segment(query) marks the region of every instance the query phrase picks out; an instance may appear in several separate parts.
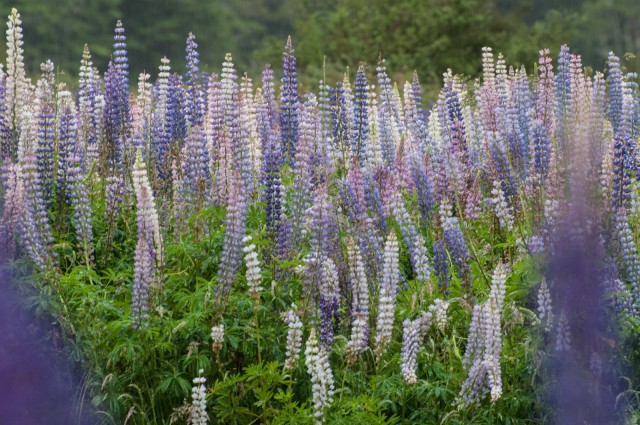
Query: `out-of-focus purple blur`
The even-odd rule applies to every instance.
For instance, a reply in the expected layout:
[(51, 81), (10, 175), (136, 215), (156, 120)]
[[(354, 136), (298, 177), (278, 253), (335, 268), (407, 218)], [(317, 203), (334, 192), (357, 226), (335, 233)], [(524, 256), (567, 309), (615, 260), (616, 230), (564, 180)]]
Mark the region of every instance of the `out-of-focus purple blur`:
[(72, 372), (72, 365), (57, 352), (52, 345), (50, 333), (46, 321), (39, 321), (27, 315), (18, 302), (16, 294), (5, 271), (0, 270), (0, 425), (86, 425), (98, 423), (98, 418), (90, 411), (87, 400), (84, 405), (76, 399), (77, 388), (80, 384), (79, 374)]

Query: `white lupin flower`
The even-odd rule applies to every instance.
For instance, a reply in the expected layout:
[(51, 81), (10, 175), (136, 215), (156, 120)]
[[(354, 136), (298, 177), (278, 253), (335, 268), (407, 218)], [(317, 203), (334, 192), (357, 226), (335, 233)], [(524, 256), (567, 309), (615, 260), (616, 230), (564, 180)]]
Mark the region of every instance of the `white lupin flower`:
[(377, 323), (376, 325), (375, 348), (376, 357), (379, 358), (384, 354), (391, 340), (393, 328), (396, 292), (399, 281), (399, 263), (398, 242), (394, 231), (390, 232), (385, 245), (383, 273), (380, 288), (380, 292)]
[(435, 299), (433, 304), (429, 306), (429, 312), (432, 316), (433, 320), (433, 325), (437, 327), (440, 331), (444, 331), (447, 323), (447, 313), (449, 302), (439, 299)]
[(199, 368), (198, 377), (193, 379), (192, 396), (192, 406), (190, 418), (190, 425), (207, 425), (209, 418), (206, 409), (206, 388), (204, 384), (206, 383), (206, 379), (203, 375), (204, 370)]
[(468, 405), (479, 402), (489, 392), (492, 404), (502, 396), (502, 386), (500, 360), (502, 344), (501, 315), (504, 302), (506, 275), (505, 267), (499, 262), (494, 271), (489, 299), (483, 304), (474, 306), (467, 346), (463, 360), (463, 366), (467, 373), (467, 377), (461, 389), (458, 399), (459, 403)]
[(260, 293), (263, 289), (261, 286), (261, 271), (255, 244), (251, 244), (251, 236), (247, 236), (242, 240), (245, 245), (243, 249), (245, 255), (244, 259), (247, 267), (246, 274), (246, 278), (249, 289), (249, 294), (258, 302), (260, 298)]
[(311, 378), (312, 388), (312, 394), (314, 410), (314, 415), (316, 419), (316, 423), (321, 424), (324, 422), (325, 409), (329, 407), (333, 401), (334, 387), (334, 383), (333, 374), (330, 365), (327, 351), (324, 347), (320, 345), (316, 335), (316, 330), (312, 327), (307, 343), (305, 351), (307, 370)]
[(543, 277), (539, 288), (537, 297), (538, 307), (538, 318), (542, 321), (546, 320), (547, 326), (547, 330), (549, 330), (549, 327), (553, 320), (552, 310), (551, 299), (549, 288), (544, 277)]
[(292, 370), (296, 368), (299, 360), (299, 355), (302, 344), (303, 330), (303, 324), (297, 313), (297, 308), (295, 304), (292, 304), (291, 308), (285, 313), (283, 313), (285, 323), (289, 326), (287, 337), (287, 343), (286, 358), (284, 366), (284, 370)]
[(564, 312), (562, 312), (558, 321), (556, 332), (556, 347), (555, 345), (556, 352), (570, 351), (571, 347), (571, 333), (568, 322), (566, 316)]
[(347, 348), (348, 356), (350, 361), (354, 362), (360, 353), (368, 347), (368, 335), (369, 331), (368, 324), (369, 315), (368, 314), (369, 292), (366, 275), (361, 253), (357, 246), (350, 239), (347, 243), (347, 254), (351, 277), (353, 294), (352, 299), (352, 327), (351, 338), (348, 343)]
[(416, 368), (417, 370), (417, 356), (420, 346), (422, 317), (415, 320), (406, 319), (403, 323), (403, 342), (401, 354), (401, 373), (406, 383), (412, 385), (417, 383)]
[(494, 181), (493, 185), (491, 202), (494, 208), (495, 213), (499, 220), (500, 226), (501, 228), (509, 231), (513, 229), (514, 221), (513, 213), (505, 198), (499, 181)]
[(217, 353), (221, 351), (223, 343), (224, 337), (224, 325), (222, 323), (218, 325), (212, 326), (211, 331), (212, 346), (212, 350)]

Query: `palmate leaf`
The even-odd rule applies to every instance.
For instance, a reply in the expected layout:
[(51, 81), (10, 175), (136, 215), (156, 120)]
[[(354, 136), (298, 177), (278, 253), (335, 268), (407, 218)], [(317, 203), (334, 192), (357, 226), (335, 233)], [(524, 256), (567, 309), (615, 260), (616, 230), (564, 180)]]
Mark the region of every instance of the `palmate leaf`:
[(174, 369), (172, 372), (164, 372), (161, 376), (162, 380), (158, 386), (158, 391), (161, 393), (167, 393), (175, 396), (176, 398), (187, 397), (191, 390), (191, 385), (188, 379), (181, 373)]

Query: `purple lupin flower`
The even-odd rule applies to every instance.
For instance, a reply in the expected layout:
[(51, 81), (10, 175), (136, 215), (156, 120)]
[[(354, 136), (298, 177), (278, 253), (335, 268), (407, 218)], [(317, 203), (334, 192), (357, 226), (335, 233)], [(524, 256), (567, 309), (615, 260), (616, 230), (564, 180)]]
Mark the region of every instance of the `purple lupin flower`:
[(370, 213), (374, 218), (376, 226), (381, 233), (385, 234), (388, 232), (387, 215), (384, 210), (380, 187), (372, 174), (369, 172), (365, 174), (364, 179), (365, 183), (364, 188), (365, 199)]
[(298, 83), (296, 59), (294, 53), (290, 36), (289, 35), (283, 53), (283, 68), (282, 87), (280, 97), (280, 121), (283, 153), (288, 163), (292, 164), (299, 138), (298, 132), (299, 118), (299, 106)]
[(124, 142), (129, 136), (131, 125), (131, 117), (129, 103), (129, 78), (127, 51), (125, 31), (122, 22), (118, 20), (114, 31), (113, 58), (105, 75), (105, 104), (104, 115), (107, 144), (107, 160), (112, 164), (111, 166), (122, 171), (122, 166), (132, 159), (126, 157)]
[(311, 251), (317, 253), (333, 253), (337, 252), (338, 228), (335, 218), (333, 205), (329, 197), (327, 184), (322, 184), (315, 191), (313, 203), (308, 212), (308, 225), (309, 243), (311, 247)]
[[(168, 139), (169, 147), (174, 146), (181, 150), (187, 137), (187, 123), (185, 111), (185, 90), (183, 86), (182, 78), (177, 72), (169, 75), (168, 79), (167, 96), (167, 113), (165, 121), (165, 129)], [(175, 156), (175, 151), (168, 154)]]
[(224, 244), (219, 265), (215, 303), (215, 310), (221, 314), (225, 310), (227, 298), (235, 279), (235, 275), (242, 261), (243, 238), (246, 232), (246, 225), (245, 221), (247, 206), (245, 195), (243, 180), (238, 171), (234, 170), (231, 175), (227, 205), (227, 216), (225, 220), (226, 227), (225, 231)]
[(123, 164), (124, 154), (124, 144), (122, 136), (124, 135), (127, 122), (123, 117), (128, 116), (128, 93), (123, 93), (122, 89), (123, 85), (122, 79), (124, 78), (113, 62), (110, 62), (107, 72), (105, 74), (105, 103), (104, 112), (105, 134), (106, 139), (104, 147), (106, 151), (104, 155), (111, 167), (121, 168)]

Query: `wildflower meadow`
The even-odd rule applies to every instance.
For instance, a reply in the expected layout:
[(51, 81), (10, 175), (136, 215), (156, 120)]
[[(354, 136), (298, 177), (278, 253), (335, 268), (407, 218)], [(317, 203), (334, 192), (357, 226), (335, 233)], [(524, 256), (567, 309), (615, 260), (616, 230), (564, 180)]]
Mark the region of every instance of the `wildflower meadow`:
[(186, 70), (173, 69), (170, 58), (158, 58), (158, 69), (130, 76), (125, 24), (115, 23), (112, 58), (106, 70), (93, 67), (90, 46), (78, 45), (78, 78), (61, 78), (51, 60), (42, 62), (40, 75), (26, 76), (20, 14), (14, 8), (7, 22), (6, 64), (0, 70), (0, 254), (25, 310), (49, 320), (58, 351), (78, 369), (76, 404), (90, 405), (101, 424), (632, 424), (640, 422), (640, 259), (638, 248), (640, 225), (640, 93), (637, 75), (627, 72), (612, 51), (603, 71), (583, 67), (580, 56), (564, 44), (556, 54), (544, 47), (529, 68), (511, 66), (488, 46), (467, 60), (483, 63), (478, 79), (445, 71), (441, 91), (432, 100), (423, 96), (419, 68), (408, 82), (393, 81), (383, 59), (345, 69), (343, 80), (306, 83), (298, 74), (293, 39), (283, 42), (282, 62), (254, 77), (238, 72), (229, 53), (215, 72), (201, 72), (198, 52), (207, 45), (191, 33), (186, 40)]

